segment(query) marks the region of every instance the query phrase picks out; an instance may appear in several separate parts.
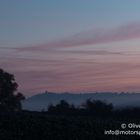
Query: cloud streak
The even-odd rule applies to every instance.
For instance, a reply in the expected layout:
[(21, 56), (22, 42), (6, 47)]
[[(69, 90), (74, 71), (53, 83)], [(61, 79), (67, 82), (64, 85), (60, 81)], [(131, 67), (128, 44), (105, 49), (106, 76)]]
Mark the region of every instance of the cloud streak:
[(67, 51), (62, 51), (62, 53), (67, 53), (78, 54), (85, 55), (83, 54), (88, 55), (127, 55), (121, 52), (116, 52), (105, 50), (69, 50)]
[[(8, 72), (14, 73), (18, 82), (20, 86), (20, 90), (24, 92), (25, 94), (30, 93), (34, 93), (44, 91), (47, 89), (51, 91), (59, 92), (72, 91), (70, 92), (95, 91), (127, 91), (126, 85), (127, 87), (128, 85), (135, 86), (136, 83), (140, 82), (139, 78), (138, 77), (139, 73), (140, 65), (139, 63), (119, 62), (113, 63), (115, 62), (95, 62), (87, 60), (81, 60), (77, 61), (69, 60), (63, 60), (65, 61), (57, 60), (53, 61), (48, 59), (49, 60), (28, 59), (18, 58), (20, 59), (12, 58), (5, 58), (1, 59), (1, 66), (6, 70), (11, 70)], [(132, 90), (136, 91), (139, 89), (135, 90), (134, 89)]]
[(137, 23), (133, 23), (120, 26), (115, 28), (107, 29), (97, 29), (91, 30), (84, 32), (79, 33), (74, 35), (60, 40), (56, 40), (51, 42), (45, 43), (47, 44), (33, 46), (31, 47), (17, 48), (18, 50), (27, 51), (41, 51), (53, 49), (64, 47), (69, 47), (76, 46), (98, 44), (104, 43), (108, 43), (118, 41), (127, 40), (131, 39), (138, 38), (140, 37), (140, 24), (139, 22)]
[[(111, 47), (101, 48), (92, 47), (86, 48), (80, 46), (83, 45), (105, 43), (124, 40), (132, 39), (140, 37), (140, 24), (138, 23), (118, 27), (113, 29), (98, 29), (80, 33), (71, 37), (41, 45), (34, 46), (15, 49), (6, 49), (2, 48), (0, 51), (0, 66), (11, 73), (15, 74), (17, 81), (20, 86), (20, 90), (24, 92), (27, 95), (43, 91), (47, 89), (51, 91), (60, 92), (68, 91), (72, 92), (93, 91), (127, 91), (132, 89), (134, 91), (138, 91), (139, 89), (137, 85), (140, 83), (140, 72), (139, 55), (134, 55), (136, 54), (129, 55), (128, 46), (125, 44), (120, 44), (119, 49), (109, 48)], [(124, 45), (127, 48), (122, 51), (120, 47)], [(138, 44), (135, 48), (137, 48), (137, 54), (140, 53)], [(136, 89), (126, 87), (135, 87), (136, 84)], [(79, 45), (80, 47), (74, 47)], [(130, 50), (131, 54), (133, 52)]]

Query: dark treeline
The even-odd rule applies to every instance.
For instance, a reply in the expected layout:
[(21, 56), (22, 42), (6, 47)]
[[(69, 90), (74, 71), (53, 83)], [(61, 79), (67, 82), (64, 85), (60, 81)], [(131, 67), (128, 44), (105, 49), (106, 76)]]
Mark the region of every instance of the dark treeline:
[(79, 107), (74, 106), (73, 104), (69, 104), (67, 101), (63, 100), (61, 100), (58, 104), (54, 105), (51, 104), (48, 108), (48, 111), (42, 111), (42, 112), (55, 115), (80, 115), (85, 116), (85, 115), (89, 116), (98, 117), (102, 117), (102, 118), (106, 117), (121, 118), (121, 117), (125, 118), (133, 118), (140, 117), (140, 107), (128, 107), (115, 109), (112, 103), (108, 103), (98, 100), (93, 100), (89, 99)]
[(108, 104), (102, 101), (98, 100), (91, 100), (89, 99), (79, 107), (76, 107), (72, 104), (70, 104), (64, 100), (61, 100), (58, 104), (54, 106), (55, 105), (50, 105), (47, 112), (51, 114), (72, 115), (97, 115), (95, 116), (100, 115), (105, 115), (110, 114), (113, 110), (113, 106), (112, 104)]

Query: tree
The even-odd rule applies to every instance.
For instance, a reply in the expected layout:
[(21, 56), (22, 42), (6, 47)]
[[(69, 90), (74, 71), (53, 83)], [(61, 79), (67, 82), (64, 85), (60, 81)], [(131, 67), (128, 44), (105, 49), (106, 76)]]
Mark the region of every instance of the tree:
[(98, 100), (92, 100), (92, 102), (89, 98), (86, 102), (86, 104), (84, 106), (88, 112), (89, 111), (91, 113), (93, 113), (97, 115), (102, 114), (102, 115), (105, 114), (111, 113), (111, 112), (113, 109), (113, 105), (111, 103), (107, 104), (108, 103)]
[(59, 114), (63, 115), (62, 114), (66, 115), (70, 114), (74, 114), (77, 113), (75, 112), (79, 110), (76, 110), (75, 106), (72, 104), (72, 105), (68, 103), (68, 102), (64, 100), (60, 100), (60, 102), (54, 106), (53, 104), (50, 104), (48, 108), (48, 112), (50, 113)]
[(64, 100), (61, 100), (59, 104), (56, 105), (57, 108), (62, 110), (66, 110), (70, 108), (70, 107), (69, 103)]
[(24, 100), (25, 98), (22, 93), (17, 92), (18, 85), (15, 81), (14, 75), (4, 71), (3, 69), (0, 69), (0, 110), (7, 111), (17, 111), (21, 110), (21, 100)]

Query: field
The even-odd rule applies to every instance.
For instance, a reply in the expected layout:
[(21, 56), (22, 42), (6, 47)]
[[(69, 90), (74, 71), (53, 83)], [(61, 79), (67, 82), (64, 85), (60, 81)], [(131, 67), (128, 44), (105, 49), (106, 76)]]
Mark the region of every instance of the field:
[[(128, 124), (129, 123), (136, 123), (136, 124), (140, 123), (140, 122), (139, 118), (123, 116), (100, 117), (87, 115), (53, 115), (43, 112), (21, 112), (19, 113), (4, 113), (0, 114), (0, 140), (129, 140), (134, 140), (139, 139), (140, 136), (136, 135), (138, 136), (132, 135), (133, 136), (125, 135), (109, 135), (111, 136), (104, 135), (104, 131), (107, 130), (117, 130), (115, 129), (121, 130), (121, 124), (124, 123)], [(136, 129), (134, 130), (138, 130), (140, 129)], [(123, 129), (126, 130), (128, 129)]]

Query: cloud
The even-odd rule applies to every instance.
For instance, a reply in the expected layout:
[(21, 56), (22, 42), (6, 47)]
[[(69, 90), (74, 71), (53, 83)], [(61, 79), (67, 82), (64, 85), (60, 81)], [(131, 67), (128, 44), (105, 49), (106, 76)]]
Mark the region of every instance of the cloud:
[(79, 33), (69, 37), (67, 37), (63, 39), (57, 40), (50, 42), (47, 43), (42, 45), (30, 46), (32, 47), (17, 48), (16, 49), (24, 51), (41, 51), (53, 49), (64, 47), (69, 47), (76, 46), (87, 45), (96, 44), (107, 43), (116, 41), (127, 40), (131, 39), (138, 38), (140, 37), (140, 24), (139, 22), (137, 23), (132, 23), (120, 26), (115, 28), (105, 29), (97, 29), (91, 30), (84, 32)]
[[(127, 51), (116, 51), (107, 49), (102, 49), (92, 48), (88, 49), (80, 47), (73, 47), (78, 46), (90, 44), (108, 43), (111, 42), (132, 39), (140, 37), (140, 24), (138, 23), (131, 24), (125, 25), (111, 29), (98, 29), (80, 33), (61, 40), (54, 41), (46, 44), (28, 47), (12, 49), (7, 48), (7, 49), (2, 48), (0, 51), (0, 67), (4, 68), (5, 70), (15, 74), (18, 83), (19, 83), (21, 91), (25, 92), (25, 94), (30, 93), (34, 93), (44, 91), (47, 89), (51, 91), (61, 92), (66, 91), (75, 91), (80, 92), (84, 90), (89, 91), (100, 91), (98, 90), (107, 91), (124, 91), (128, 90), (127, 86), (134, 86), (138, 83), (140, 83), (140, 71), (139, 56), (134, 54), (132, 57), (128, 55)], [(138, 90), (138, 87), (136, 90), (133, 88), (134, 91)], [(128, 49), (126, 44), (126, 50)], [(94, 57), (91, 55), (95, 55)], [(73, 48), (66, 48), (71, 47)], [(139, 51), (136, 52), (139, 53)], [(131, 88), (128, 89), (131, 90)]]
[(134, 86), (135, 84), (140, 82), (139, 78), (140, 72), (139, 73), (140, 65), (140, 64), (135, 62), (136, 63), (126, 62), (110, 62), (106, 61), (102, 62), (86, 60), (64, 60), (63, 61), (59, 60), (52, 60), (46, 59), (42, 60), (35, 58), (37, 59), (15, 58), (1, 58), (1, 67), (10, 72), (11, 73), (15, 74), (16, 79), (20, 86), (19, 89), (25, 93), (27, 96), (29, 92), (30, 93), (32, 94), (37, 92), (41, 92), (46, 90), (60, 92), (68, 91), (75, 92), (81, 92), (84, 90), (88, 92), (89, 91), (122, 91), (120, 90), (125, 91), (127, 90), (126, 86), (130, 86), (128, 85)]
[(67, 50), (69, 51), (62, 51), (62, 53), (69, 53), (76, 54), (80, 54), (85, 55), (83, 54), (88, 55), (127, 55), (121, 52), (116, 52), (104, 50), (73, 50), (75, 51), (71, 50)]

